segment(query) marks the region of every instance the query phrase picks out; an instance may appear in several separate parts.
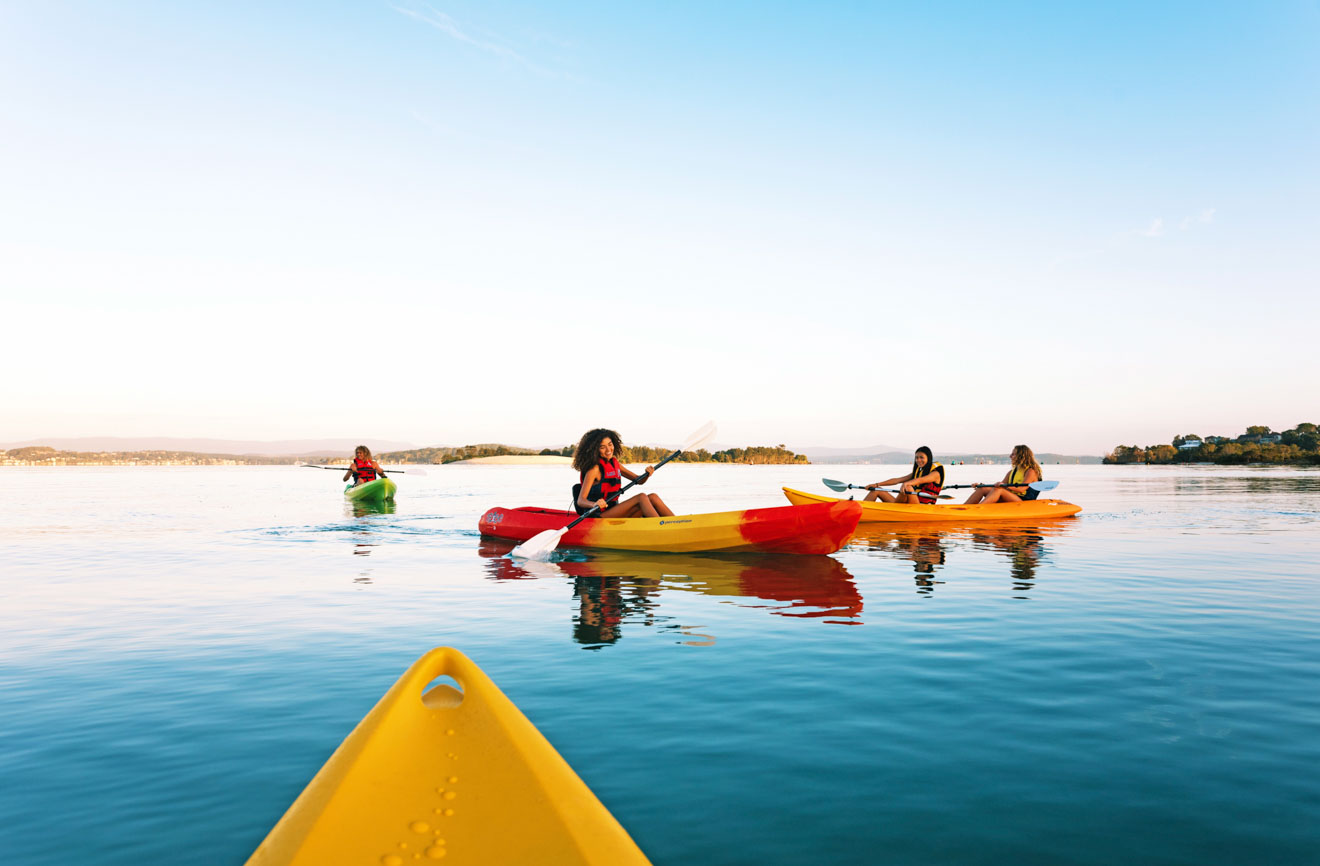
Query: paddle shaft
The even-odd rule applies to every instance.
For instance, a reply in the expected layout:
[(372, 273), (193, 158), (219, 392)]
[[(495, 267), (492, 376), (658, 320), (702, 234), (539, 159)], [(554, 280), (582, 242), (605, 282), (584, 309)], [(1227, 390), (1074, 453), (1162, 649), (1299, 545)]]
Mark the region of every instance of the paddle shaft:
[(959, 489), (989, 487), (1027, 487), (1041, 492), (1052, 489), (1056, 486), (1058, 482), (1040, 480), (1035, 482), (1008, 483), (1000, 482), (988, 484), (977, 484), (945, 485), (943, 489)]
[[(653, 466), (651, 472), (645, 473), (637, 479), (631, 481), (612, 496), (607, 499), (607, 507), (625, 492), (642, 480), (648, 478), (663, 465), (681, 454), (682, 450), (677, 450)], [(562, 529), (565, 533), (570, 529), (600, 510), (599, 505), (595, 505), (588, 511), (584, 513)]]
[[(349, 470), (349, 466), (342, 467), (332, 466), (321, 466), (310, 464), (300, 464), (308, 468), (318, 468), (335, 471), (340, 471), (341, 467), (345, 471)], [(386, 472), (397, 474), (407, 474), (404, 470), (396, 469), (391, 469), (387, 470), (381, 469), (382, 475)]]

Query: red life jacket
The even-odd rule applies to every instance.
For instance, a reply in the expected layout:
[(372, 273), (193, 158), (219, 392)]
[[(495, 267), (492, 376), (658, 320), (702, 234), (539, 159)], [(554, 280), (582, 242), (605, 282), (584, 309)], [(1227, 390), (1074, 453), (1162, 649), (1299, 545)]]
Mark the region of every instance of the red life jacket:
[(919, 473), (918, 477), (930, 474), (938, 470), (941, 481), (923, 483), (915, 488), (918, 493), (919, 502), (923, 504), (930, 504), (937, 501), (937, 497), (942, 488), (943, 467), (936, 461)]
[[(617, 458), (612, 458), (608, 461), (599, 458), (597, 467), (601, 473), (601, 478), (593, 484), (586, 498), (593, 503), (601, 499), (609, 500), (611, 496), (620, 491), (622, 487), (622, 476)], [(581, 482), (585, 480), (586, 472), (580, 475), (579, 490)]]
[(359, 483), (364, 483), (375, 480), (377, 473), (370, 459), (364, 461), (360, 461), (355, 457), (352, 463), (351, 469)]

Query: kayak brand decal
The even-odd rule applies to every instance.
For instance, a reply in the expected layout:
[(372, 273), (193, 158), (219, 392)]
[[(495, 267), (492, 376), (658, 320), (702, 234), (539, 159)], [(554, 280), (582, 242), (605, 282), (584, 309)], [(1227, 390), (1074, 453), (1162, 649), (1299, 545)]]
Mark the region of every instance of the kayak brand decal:
[(501, 522), (504, 516), (503, 512), (493, 511), (487, 515), (487, 523), (496, 524)]
[(659, 525), (663, 526), (667, 524), (675, 524), (692, 523), (691, 519), (667, 520), (661, 519)]

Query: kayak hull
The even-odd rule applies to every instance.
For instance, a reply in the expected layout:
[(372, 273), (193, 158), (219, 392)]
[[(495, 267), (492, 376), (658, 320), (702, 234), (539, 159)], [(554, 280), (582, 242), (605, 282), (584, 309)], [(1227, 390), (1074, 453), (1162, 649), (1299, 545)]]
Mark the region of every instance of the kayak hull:
[(345, 488), (345, 496), (349, 499), (356, 502), (374, 502), (378, 503), (393, 500), (398, 487), (392, 479), (386, 478), (378, 478), (372, 481), (359, 485), (350, 485)]
[[(985, 504), (920, 504), (869, 502), (858, 502), (862, 510), (860, 519), (861, 523), (895, 523), (950, 522), (974, 523), (1011, 520), (1022, 521), (1070, 517), (1082, 511), (1080, 506), (1057, 499), (1037, 499), (1028, 501)], [(788, 500), (796, 505), (849, 501), (800, 491), (785, 487), (783, 491)]]
[[(617, 519), (588, 518), (563, 535), (559, 546), (659, 552), (738, 552), (749, 551), (800, 554), (830, 554), (841, 548), (854, 535), (862, 510), (856, 502), (839, 501), (670, 517)], [(482, 536), (523, 542), (544, 531), (564, 528), (578, 516), (572, 512), (532, 507), (509, 509), (496, 507), (487, 511), (478, 522)]]
[[(248, 860), (248, 866), (337, 866), (351, 864), (461, 863), (500, 864), (549, 863), (594, 866), (643, 866), (650, 862), (614, 818), (535, 727), (470, 659), (451, 648), (438, 648), (425, 654), (403, 675), (335, 751)], [(461, 688), (431, 681), (447, 675)]]

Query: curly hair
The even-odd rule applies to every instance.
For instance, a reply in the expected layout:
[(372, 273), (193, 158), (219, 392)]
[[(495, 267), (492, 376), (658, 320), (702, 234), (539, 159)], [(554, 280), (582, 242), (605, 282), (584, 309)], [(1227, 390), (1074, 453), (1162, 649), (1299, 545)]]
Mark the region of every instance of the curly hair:
[(370, 449), (365, 445), (358, 445), (354, 450), (354, 455), (356, 458), (357, 452), (363, 452), (368, 460), (373, 459)]
[(613, 441), (615, 458), (622, 461), (623, 446), (619, 434), (612, 430), (604, 428), (596, 428), (585, 433), (580, 440), (573, 457), (573, 467), (581, 474), (596, 465), (599, 459), (599, 449), (602, 442), (607, 438)]

